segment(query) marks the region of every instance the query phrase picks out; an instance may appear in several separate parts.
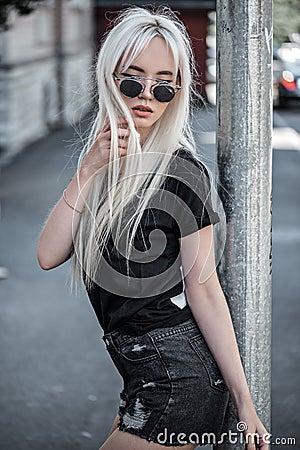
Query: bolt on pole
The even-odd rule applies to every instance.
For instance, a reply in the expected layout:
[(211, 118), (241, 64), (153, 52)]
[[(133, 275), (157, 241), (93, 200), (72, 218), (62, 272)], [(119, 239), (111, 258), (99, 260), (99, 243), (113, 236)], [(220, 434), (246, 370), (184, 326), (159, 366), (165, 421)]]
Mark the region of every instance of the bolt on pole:
[[(219, 275), (232, 317), (242, 361), (256, 410), (266, 429), (271, 433), (270, 426), (271, 406), (270, 402), (271, 388), (271, 265), (272, 257), (271, 248), (272, 136), (272, 0), (217, 0), (217, 154), (220, 186), (219, 194), (224, 206), (227, 222), (227, 238), (225, 250), (219, 269)], [(233, 405), (231, 400), (225, 421), (225, 431), (237, 432), (241, 438), (233, 412)], [(226, 441), (226, 450), (243, 450), (245, 445)]]

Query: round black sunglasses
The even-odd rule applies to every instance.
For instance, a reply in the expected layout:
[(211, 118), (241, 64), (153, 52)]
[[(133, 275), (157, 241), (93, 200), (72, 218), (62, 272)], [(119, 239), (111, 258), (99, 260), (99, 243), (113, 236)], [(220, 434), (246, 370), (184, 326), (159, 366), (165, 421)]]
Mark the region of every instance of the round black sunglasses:
[(129, 98), (133, 98), (138, 96), (144, 91), (146, 86), (141, 80), (151, 80), (156, 82), (151, 88), (151, 93), (154, 97), (158, 101), (163, 103), (170, 102), (181, 87), (182, 86), (172, 86), (166, 81), (150, 78), (140, 76), (130, 75), (117, 75), (114, 72), (113, 75), (117, 81), (121, 81), (120, 84), (120, 90), (123, 94), (125, 96)]

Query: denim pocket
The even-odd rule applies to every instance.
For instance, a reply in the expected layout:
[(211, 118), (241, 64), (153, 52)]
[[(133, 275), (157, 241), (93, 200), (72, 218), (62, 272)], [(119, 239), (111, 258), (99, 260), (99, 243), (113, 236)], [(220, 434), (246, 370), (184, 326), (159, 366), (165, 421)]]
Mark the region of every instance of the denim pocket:
[(211, 387), (219, 391), (223, 392), (227, 392), (228, 390), (220, 370), (206, 342), (202, 335), (198, 335), (193, 337), (189, 338), (189, 342), (191, 346), (201, 361), (205, 368), (208, 375)]
[(160, 357), (150, 337), (146, 334), (141, 336), (133, 336), (117, 346), (117, 351), (119, 355), (128, 361), (139, 363), (144, 363)]

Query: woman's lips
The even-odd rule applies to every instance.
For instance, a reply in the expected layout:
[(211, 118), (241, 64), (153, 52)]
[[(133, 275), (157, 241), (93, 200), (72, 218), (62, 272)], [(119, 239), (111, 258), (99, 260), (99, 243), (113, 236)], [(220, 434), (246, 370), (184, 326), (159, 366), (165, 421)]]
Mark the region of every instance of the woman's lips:
[(138, 105), (132, 108), (132, 109), (135, 115), (139, 117), (149, 117), (152, 113), (153, 112), (151, 108), (147, 106), (142, 105)]

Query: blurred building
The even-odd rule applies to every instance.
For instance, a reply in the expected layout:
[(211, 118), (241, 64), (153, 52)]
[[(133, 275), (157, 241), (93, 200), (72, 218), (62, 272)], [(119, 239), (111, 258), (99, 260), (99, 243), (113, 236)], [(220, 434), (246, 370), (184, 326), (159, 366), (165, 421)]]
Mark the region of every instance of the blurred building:
[[(135, 0), (128, 3), (120, 0), (43, 0), (36, 10), (28, 16), (22, 16), (12, 13), (9, 19), (11, 29), (0, 33), (0, 160), (8, 159), (30, 143), (45, 135), (51, 130), (66, 123), (75, 122), (89, 109), (91, 101), (91, 89), (89, 89), (92, 59), (98, 49), (100, 40), (107, 29), (110, 20), (115, 17), (115, 12), (129, 5), (142, 5), (160, 4), (156, 1)], [(178, 13), (180, 18), (186, 26), (192, 40), (199, 76), (198, 90), (206, 98), (205, 85), (207, 81), (207, 36), (209, 21), (209, 13), (215, 9), (215, 0), (171, 0), (161, 3), (169, 6)]]
[(52, 129), (65, 123), (74, 122), (89, 108), (90, 98), (88, 91), (89, 75), (93, 52), (92, 0), (45, 0), (34, 12), (27, 16), (19, 16), (13, 12), (9, 18), (10, 29), (0, 34), (0, 158), (6, 159), (23, 149), (28, 144), (45, 135)]
[(174, 11), (179, 12), (179, 17), (185, 25), (191, 38), (197, 65), (197, 70), (199, 74), (198, 89), (203, 96), (206, 97), (206, 93), (205, 89), (207, 69), (207, 43), (206, 39), (208, 31), (209, 19), (209, 12), (215, 10), (216, 4), (215, 0), (170, 0), (161, 2), (137, 0), (129, 2), (114, 0), (94, 0), (95, 10), (95, 24), (96, 42), (99, 42), (109, 25), (109, 21), (114, 19), (115, 12), (127, 6), (132, 5), (140, 6), (147, 5), (156, 5), (168, 6)]

